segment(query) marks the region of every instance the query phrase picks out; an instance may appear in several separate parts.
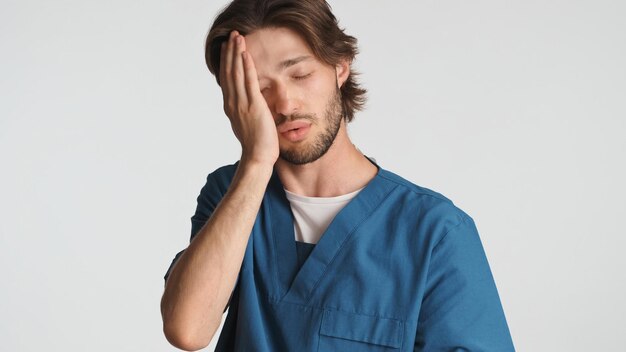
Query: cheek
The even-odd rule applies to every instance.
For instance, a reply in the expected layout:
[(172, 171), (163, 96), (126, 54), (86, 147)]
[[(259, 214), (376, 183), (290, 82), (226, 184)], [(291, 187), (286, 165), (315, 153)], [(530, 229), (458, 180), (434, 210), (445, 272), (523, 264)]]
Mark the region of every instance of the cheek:
[(303, 86), (306, 90), (308, 99), (315, 99), (317, 103), (324, 103), (329, 99), (330, 94), (334, 93), (336, 89), (336, 82), (334, 76), (330, 77), (326, 76), (327, 77), (319, 77), (315, 79), (312, 79)]

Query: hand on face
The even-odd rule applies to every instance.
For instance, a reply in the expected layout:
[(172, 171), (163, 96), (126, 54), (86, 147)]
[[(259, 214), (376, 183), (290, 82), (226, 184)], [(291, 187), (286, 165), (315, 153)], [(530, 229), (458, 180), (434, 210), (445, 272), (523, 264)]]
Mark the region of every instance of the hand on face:
[(274, 164), (279, 156), (279, 146), (276, 126), (270, 110), (260, 90), (256, 70), (253, 59), (246, 51), (245, 38), (236, 31), (232, 31), (228, 40), (222, 44), (219, 75), (224, 101), (224, 110), (230, 121), (234, 133), (242, 145), (242, 161), (245, 161)]

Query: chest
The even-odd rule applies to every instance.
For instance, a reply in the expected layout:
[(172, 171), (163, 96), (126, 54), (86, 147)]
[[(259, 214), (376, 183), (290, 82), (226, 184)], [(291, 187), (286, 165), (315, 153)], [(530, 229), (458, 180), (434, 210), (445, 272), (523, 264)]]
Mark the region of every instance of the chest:
[(414, 230), (418, 227), (413, 218), (398, 213), (396, 208), (387, 206), (382, 202), (367, 201), (360, 204), (351, 202), (340, 211), (329, 224), (314, 248), (304, 249), (294, 241), (294, 218), (289, 204), (278, 199), (267, 199), (262, 206), (251, 235), (242, 268), (253, 276), (255, 290), (273, 304), (292, 304), (328, 310), (339, 310), (400, 320), (416, 320), (426, 281), (429, 248), (422, 235)]

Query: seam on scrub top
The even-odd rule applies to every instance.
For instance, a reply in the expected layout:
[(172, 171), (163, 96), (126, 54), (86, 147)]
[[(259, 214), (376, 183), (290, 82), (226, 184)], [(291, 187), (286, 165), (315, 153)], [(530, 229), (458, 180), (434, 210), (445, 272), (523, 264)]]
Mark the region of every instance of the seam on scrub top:
[(309, 294), (310, 298), (306, 301), (308, 302), (312, 299), (313, 293), (317, 288), (320, 282), (325, 276), (325, 275), (328, 270), (332, 265), (337, 257), (338, 257), (340, 252), (342, 252), (344, 246), (352, 236), (357, 229), (367, 220), (369, 220), (369, 216), (377, 209), (378, 209), (385, 200), (389, 198), (390, 194), (399, 186), (397, 185), (389, 190), (387, 194), (383, 197), (376, 207), (372, 208), (368, 214), (368, 216), (364, 216), (362, 220), (356, 225), (340, 245), (339, 249), (333, 257), (326, 266), (319, 278), (314, 284), (312, 289)]
[[(275, 248), (277, 248), (276, 237), (273, 225), (272, 216), (267, 216), (269, 224), (270, 231), (273, 233), (271, 234), (273, 245), (271, 249), (273, 253), (271, 254), (274, 258), (274, 263), (278, 263), (277, 260), (276, 252)], [(275, 286), (274, 291), (279, 295), (281, 295), (281, 283), (279, 274), (278, 269), (278, 265), (274, 264)], [(272, 215), (272, 209), (271, 200), (268, 199), (267, 205), (268, 207), (268, 214)]]
[(431, 253), (435, 251), (436, 249), (440, 244), (448, 235), (450, 233), (456, 230), (462, 225), (467, 224), (468, 217), (464, 215), (462, 221), (453, 227), (448, 230), (442, 237), (442, 238), (437, 241), (432, 250)]
[[(406, 188), (411, 192), (419, 196), (425, 196), (443, 201), (451, 206), (458, 211), (463, 220), (458, 224), (448, 231), (437, 243), (433, 248), (433, 251), (446, 236), (447, 238), (447, 234), (458, 226), (462, 224), (468, 220), (475, 224), (473, 218), (462, 209), (457, 206), (453, 201), (446, 197), (440, 194), (432, 194), (415, 190), (414, 187), (425, 188), (414, 184), (407, 180), (401, 179), (405, 182), (400, 182), (383, 175), (380, 176), (400, 186), (404, 186)], [(429, 191), (437, 193), (431, 190)]]
[(338, 307), (327, 305), (328, 306), (308, 305), (294, 302), (276, 301), (270, 301), (276, 305), (281, 305), (286, 304), (290, 305), (294, 305), (307, 309), (305, 310), (318, 309), (324, 311), (337, 311), (349, 314), (360, 315), (376, 318), (392, 320), (398, 321), (402, 323), (413, 322), (417, 322), (417, 320), (411, 319), (406, 319), (405, 317), (391, 316), (386, 316), (370, 313), (366, 313), (358, 311), (350, 311), (338, 308)]
[[(431, 192), (438, 193), (425, 187), (419, 186), (407, 180), (403, 180), (406, 182), (400, 182), (397, 180), (388, 177), (384, 175), (380, 175), (380, 177), (384, 178), (389, 181), (397, 185), (406, 187), (413, 193), (419, 195), (427, 196), (433, 198), (441, 200), (454, 204), (450, 199), (441, 194), (433, 194), (429, 193)], [(430, 192), (424, 192), (414, 189), (415, 187), (424, 188), (429, 190)]]
[(433, 248), (433, 252), (437, 246), (446, 238), (449, 233), (457, 228), (461, 225), (467, 222), (468, 219), (472, 221), (471, 217), (461, 209), (455, 205), (453, 201), (442, 195), (431, 194), (424, 192), (420, 192), (409, 185), (420, 187), (414, 184), (407, 180), (408, 185), (404, 182), (400, 182), (396, 180), (390, 178), (384, 175), (379, 175), (383, 178), (400, 186), (400, 185), (405, 187), (409, 189), (413, 193), (419, 195), (426, 196), (444, 201), (452, 206), (459, 211), (462, 218), (462, 221), (447, 231), (437, 242)]

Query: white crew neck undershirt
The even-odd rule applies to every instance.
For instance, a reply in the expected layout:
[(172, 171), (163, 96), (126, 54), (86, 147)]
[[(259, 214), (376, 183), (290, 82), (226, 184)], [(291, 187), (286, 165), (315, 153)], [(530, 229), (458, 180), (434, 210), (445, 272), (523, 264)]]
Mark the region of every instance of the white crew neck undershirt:
[(349, 203), (363, 188), (347, 194), (334, 197), (309, 197), (295, 194), (285, 189), (287, 199), (290, 203), (294, 219), (294, 226), (295, 240), (301, 242), (316, 244), (319, 240), (339, 211)]

